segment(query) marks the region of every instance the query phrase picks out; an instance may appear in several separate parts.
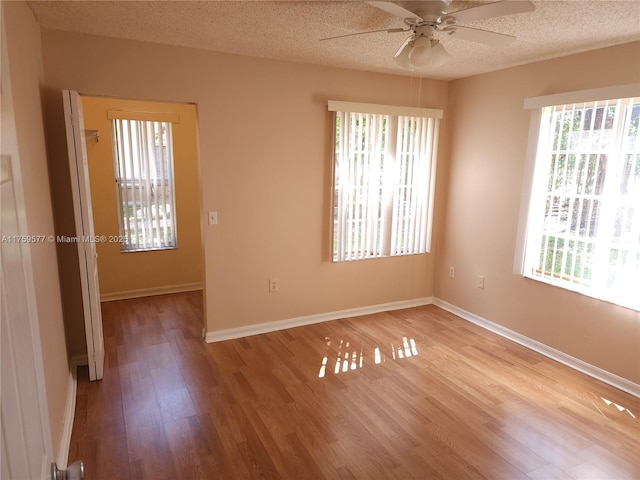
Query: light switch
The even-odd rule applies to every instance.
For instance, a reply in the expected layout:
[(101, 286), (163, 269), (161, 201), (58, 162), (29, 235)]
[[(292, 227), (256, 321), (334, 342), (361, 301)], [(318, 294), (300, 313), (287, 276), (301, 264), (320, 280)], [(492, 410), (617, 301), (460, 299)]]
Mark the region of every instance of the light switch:
[(218, 215), (216, 211), (209, 211), (208, 214), (208, 221), (209, 225), (217, 225), (218, 221)]

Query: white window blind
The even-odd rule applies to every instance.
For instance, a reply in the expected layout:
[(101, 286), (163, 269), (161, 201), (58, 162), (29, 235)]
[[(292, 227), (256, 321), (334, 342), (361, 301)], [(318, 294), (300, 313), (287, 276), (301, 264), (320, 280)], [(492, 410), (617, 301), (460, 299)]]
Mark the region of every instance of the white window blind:
[(176, 230), (172, 133), (171, 122), (136, 120), (123, 118), (112, 118), (114, 162), (119, 214), (121, 247), (121, 251), (137, 251), (176, 248)]
[[(417, 109), (412, 111), (433, 112), (433, 117), (399, 115), (379, 113), (384, 107), (362, 108), (362, 103), (352, 107), (375, 113), (336, 111), (335, 128), (334, 200), (334, 225), (333, 254), (335, 262), (389, 256), (424, 253), (430, 250), (439, 120), (442, 112), (437, 110)], [(349, 107), (345, 102), (340, 102), (339, 108)]]
[(640, 143), (638, 139), (638, 127), (640, 116), (640, 98), (628, 98), (544, 107), (541, 115), (535, 171), (530, 204), (523, 272), (525, 276), (640, 310), (639, 290), (640, 282)]

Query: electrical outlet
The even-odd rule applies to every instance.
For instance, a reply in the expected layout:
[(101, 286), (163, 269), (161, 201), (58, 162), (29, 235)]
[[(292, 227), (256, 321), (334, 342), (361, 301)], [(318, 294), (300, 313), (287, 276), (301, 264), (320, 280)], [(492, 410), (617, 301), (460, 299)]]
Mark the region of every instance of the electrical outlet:
[(449, 276), (450, 278), (454, 278), (455, 276), (455, 270), (453, 266), (450, 266), (449, 269)]
[(274, 293), (279, 291), (279, 280), (276, 278), (271, 278), (273, 279), (269, 279), (269, 293)]
[(485, 287), (485, 277), (479, 274), (477, 284), (477, 288), (482, 289), (486, 288)]

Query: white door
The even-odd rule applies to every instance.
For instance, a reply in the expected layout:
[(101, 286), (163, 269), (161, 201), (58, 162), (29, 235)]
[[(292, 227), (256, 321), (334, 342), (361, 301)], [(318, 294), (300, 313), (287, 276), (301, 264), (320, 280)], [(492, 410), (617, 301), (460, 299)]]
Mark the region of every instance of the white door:
[(68, 148), (75, 221), (80, 270), (84, 317), (90, 380), (99, 380), (103, 378), (104, 363), (104, 347), (97, 265), (97, 257), (91, 200), (84, 126), (81, 99), (77, 92), (64, 90), (63, 95), (67, 143)]
[[(1, 368), (1, 389), (2, 455), (0, 479), (31, 479), (42, 478), (42, 471), (48, 466), (50, 450), (47, 427), (47, 407), (40, 404), (44, 391), (44, 386), (37, 319), (33, 294), (33, 278), (29, 271), (31, 266), (29, 246), (9, 241), (1, 243), (1, 260), (2, 264), (0, 284), (1, 320), (0, 332), (2, 357)], [(1, 234), (6, 240), (20, 235), (12, 170), (16, 157), (2, 154), (0, 158), (1, 171), (0, 198), (2, 203)]]
[(47, 477), (50, 463), (53, 459), (42, 354), (33, 279), (34, 269), (31, 259), (31, 244), (20, 241), (21, 236), (28, 233), (25, 214), (24, 195), (22, 184), (7, 56), (4, 22), (2, 17), (0, 113), (0, 235), (4, 239), (0, 245), (1, 258), (0, 293), (0, 338), (1, 342), (0, 383), (0, 404), (1, 444), (0, 479), (43, 479)]

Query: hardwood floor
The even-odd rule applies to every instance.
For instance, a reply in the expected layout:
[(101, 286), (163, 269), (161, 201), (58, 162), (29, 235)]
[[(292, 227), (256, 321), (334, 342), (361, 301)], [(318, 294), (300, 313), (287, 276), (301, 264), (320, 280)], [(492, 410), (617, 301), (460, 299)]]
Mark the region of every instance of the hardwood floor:
[(488, 332), (434, 306), (428, 306), (313, 325), (208, 345), (201, 339), (202, 319), (201, 293), (187, 293), (105, 303), (103, 309), (106, 358), (104, 381), (90, 383), (85, 368), (79, 371), (77, 403), (69, 460), (83, 459), (87, 480), (140, 479), (449, 479), (640, 479), (640, 400)]

